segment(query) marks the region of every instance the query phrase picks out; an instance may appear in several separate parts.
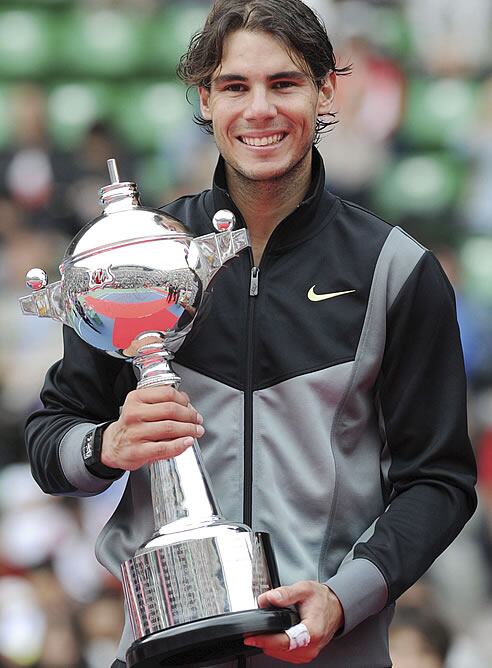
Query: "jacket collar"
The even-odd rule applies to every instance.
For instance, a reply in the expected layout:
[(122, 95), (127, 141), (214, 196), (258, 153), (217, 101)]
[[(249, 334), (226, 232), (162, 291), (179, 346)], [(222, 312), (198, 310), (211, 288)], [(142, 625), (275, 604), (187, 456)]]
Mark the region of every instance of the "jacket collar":
[[(318, 232), (332, 218), (328, 214), (333, 212), (338, 199), (325, 188), (325, 172), (323, 162), (318, 150), (314, 146), (312, 165), (312, 179), (310, 187), (304, 199), (286, 218), (282, 220), (272, 234), (269, 244), (270, 250), (276, 252), (306, 240)], [(214, 212), (220, 209), (228, 209), (233, 211), (240, 227), (244, 227), (244, 221), (236, 205), (227, 191), (224, 160), (220, 156), (214, 175), (213, 186), (210, 192), (213, 198), (213, 205)]]

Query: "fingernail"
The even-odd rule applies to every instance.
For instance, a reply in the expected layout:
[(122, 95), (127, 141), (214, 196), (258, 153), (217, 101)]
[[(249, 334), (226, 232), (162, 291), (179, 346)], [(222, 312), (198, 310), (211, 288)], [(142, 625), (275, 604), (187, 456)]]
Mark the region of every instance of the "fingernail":
[(271, 598), (276, 599), (274, 600), (280, 601), (283, 599), (283, 595), (282, 592), (277, 590), (278, 591), (271, 591), (270, 594)]
[(199, 413), (197, 413), (197, 415), (196, 420), (199, 425), (203, 424), (203, 418), (201, 414)]
[(196, 430), (197, 437), (201, 437), (205, 432), (205, 431), (202, 425), (197, 425)]
[(253, 639), (248, 638), (244, 639), (244, 644), (248, 646), (256, 647), (257, 645), (256, 641)]
[(186, 437), (183, 442), (183, 443), (185, 447), (189, 447), (193, 445), (194, 441), (195, 440), (191, 437)]

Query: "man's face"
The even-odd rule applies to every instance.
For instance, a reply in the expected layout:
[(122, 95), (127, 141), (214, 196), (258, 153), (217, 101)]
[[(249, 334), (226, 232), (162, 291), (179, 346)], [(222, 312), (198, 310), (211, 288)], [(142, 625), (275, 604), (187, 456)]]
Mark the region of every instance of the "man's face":
[(334, 91), (335, 76), (330, 74), (319, 90), (298, 64), (293, 61), (283, 44), (268, 33), (238, 30), (225, 39), (221, 65), (214, 74), (210, 90), (199, 88), (201, 109), (204, 119), (212, 121), (216, 144), (228, 167), (252, 181), (266, 181), (282, 177), (304, 160), (306, 164), (306, 169), (310, 169), (310, 159), (317, 116), (325, 114), (330, 110)]

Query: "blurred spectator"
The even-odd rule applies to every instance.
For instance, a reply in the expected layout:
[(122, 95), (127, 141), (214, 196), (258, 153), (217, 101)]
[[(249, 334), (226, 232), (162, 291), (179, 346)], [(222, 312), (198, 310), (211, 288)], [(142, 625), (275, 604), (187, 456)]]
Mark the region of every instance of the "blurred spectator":
[(12, 143), (10, 149), (0, 156), (0, 180), (4, 183), (11, 198), (21, 207), (30, 226), (41, 230), (54, 229), (69, 234), (73, 229), (73, 222), (65, 201), (63, 189), (60, 185), (59, 178), (64, 169), (63, 156), (50, 142), (47, 126), (46, 93), (39, 85), (25, 83), (18, 85), (12, 90), (10, 100), (14, 122)]
[(487, 586), (487, 592), (489, 599), (492, 599), (492, 424), (489, 424), (484, 430), (480, 437), (478, 445), (478, 454), (479, 490), (481, 502), (482, 515), (482, 520), (480, 536), (480, 545), (483, 551), (484, 559), (486, 564)]
[(417, 607), (398, 606), (390, 630), (390, 652), (393, 662), (394, 668), (445, 668), (445, 663), (452, 641), (452, 634), (445, 624), (436, 616)]
[(0, 561), (15, 572), (23, 572), (53, 559), (62, 545), (77, 530), (73, 516), (60, 499), (43, 494), (34, 482), (30, 480), (29, 467), (25, 464), (16, 464), (3, 468), (0, 473)]
[(401, 118), (404, 87), (404, 77), (396, 64), (378, 54), (363, 36), (352, 36), (336, 53), (341, 65), (352, 64), (353, 72), (349, 77), (339, 77), (337, 81), (336, 108), (339, 122), (335, 128), (318, 147), (325, 162), (328, 184), (338, 195), (362, 204), (369, 205), (369, 195), (375, 179), (382, 174), (388, 158), (388, 140), (396, 130)]
[(121, 592), (113, 590), (105, 590), (93, 601), (79, 610), (78, 622), (83, 640), (84, 656), (87, 662), (88, 668), (99, 668), (103, 666), (109, 666), (113, 660), (119, 643), (124, 622)]
[(0, 667), (3, 661), (7, 668), (21, 666), (33, 666), (40, 654), (46, 627), (45, 619), (37, 602), (33, 588), (24, 578), (17, 576), (2, 576), (0, 580)]
[(72, 617), (57, 613), (59, 614), (47, 618), (47, 624), (44, 636), (39, 659), (32, 668), (88, 668), (88, 665), (83, 657), (81, 640), (78, 634), (76, 626)]
[(483, 649), (483, 644), (477, 645), (478, 634), (468, 635), (454, 631), (442, 614), (438, 611), (431, 598), (424, 604), (415, 603), (408, 605), (406, 601), (402, 601), (397, 604), (394, 618), (390, 630), (389, 639), (393, 668), (488, 668), (490, 655)]
[(66, 189), (68, 204), (75, 217), (75, 233), (92, 220), (101, 214), (101, 210), (98, 194), (101, 187), (109, 183), (107, 160), (115, 157), (118, 167), (121, 181), (135, 181), (134, 175), (135, 167), (130, 152), (118, 138), (112, 127), (102, 122), (96, 122), (89, 129), (81, 144), (76, 148), (70, 160), (66, 160), (65, 170), (61, 179)]
[(492, 313), (490, 308), (471, 293), (464, 289), (459, 256), (452, 247), (439, 245), (433, 249), (454, 289), (456, 295), (458, 319), (461, 334), (466, 371), (471, 390), (492, 384)]
[(489, 76), (483, 83), (481, 87), (479, 106), (477, 118), (471, 120), (471, 133), (460, 138), (458, 145), (470, 157), (472, 161), (464, 203), (466, 221), (471, 230), (480, 233), (492, 234), (492, 190), (491, 186), (492, 180), (492, 77)]
[(27, 464), (15, 464), (0, 470), (0, 645), (6, 666), (26, 666), (37, 668), (106, 668), (113, 659), (123, 626), (121, 586), (95, 560), (93, 553), (93, 536), (112, 512), (122, 490), (117, 488), (97, 499), (83, 499), (93, 510), (84, 512), (77, 500), (50, 497), (42, 493), (33, 482)]
[[(47, 368), (61, 355), (61, 324), (50, 320), (41, 321), (22, 316), (17, 301), (18, 297), (29, 292), (24, 283), (26, 271), (31, 268), (40, 266), (46, 270), (51, 280), (56, 280), (59, 274), (57, 266), (63, 255), (66, 247), (66, 239), (54, 231), (28, 228), (24, 215), (16, 208), (15, 217), (0, 249), (0, 317), (2, 324), (0, 331), (0, 422), (10, 423), (12, 419), (23, 421), (38, 399), (41, 385)], [(3, 452), (1, 457), (5, 462), (12, 461), (7, 452)]]
[(492, 26), (492, 4), (487, 0), (468, 0), (462, 3), (451, 0), (406, 0), (402, 5), (406, 12), (412, 34), (418, 64), (427, 72), (436, 75), (466, 75), (476, 72), (480, 72), (492, 65), (492, 54), (490, 50), (490, 37)]

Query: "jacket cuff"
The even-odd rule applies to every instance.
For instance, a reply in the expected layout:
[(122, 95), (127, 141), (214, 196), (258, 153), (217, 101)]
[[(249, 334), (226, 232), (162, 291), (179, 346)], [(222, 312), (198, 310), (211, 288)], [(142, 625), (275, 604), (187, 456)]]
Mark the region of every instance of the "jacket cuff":
[(59, 446), (59, 460), (64, 474), (70, 484), (74, 486), (77, 490), (85, 495), (89, 494), (97, 494), (107, 489), (113, 481), (98, 477), (90, 473), (86, 467), (82, 457), (82, 445), (85, 435), (96, 425), (91, 423), (80, 423), (71, 428), (63, 437)]
[(336, 574), (324, 583), (334, 592), (340, 601), (344, 612), (344, 626), (336, 636), (342, 636), (348, 633), (360, 623), (370, 616), (378, 613), (386, 606), (388, 599), (388, 588), (385, 580), (379, 569), (367, 559), (358, 558), (344, 564)]

